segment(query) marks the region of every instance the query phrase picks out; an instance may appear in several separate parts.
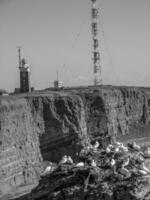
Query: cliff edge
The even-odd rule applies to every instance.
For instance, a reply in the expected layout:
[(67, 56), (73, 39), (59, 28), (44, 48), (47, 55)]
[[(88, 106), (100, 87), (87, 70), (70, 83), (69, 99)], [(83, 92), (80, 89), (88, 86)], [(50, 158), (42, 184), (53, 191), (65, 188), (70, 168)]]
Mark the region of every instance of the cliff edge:
[[(84, 88), (66, 89), (65, 91), (55, 92), (49, 91), (37, 92), (27, 95), (20, 95), (0, 98), (0, 178), (0, 198), (5, 197), (6, 198), (12, 195), (17, 195), (19, 190), (23, 193), (29, 191), (38, 184), (43, 166), (43, 161), (47, 161), (58, 162), (64, 154), (70, 155), (74, 158), (76, 158), (81, 149), (90, 143), (94, 143), (96, 140), (100, 142), (100, 147), (106, 147), (106, 145), (116, 139), (124, 142), (129, 141), (133, 141), (149, 143), (150, 119), (150, 90), (144, 88), (122, 87), (110, 87), (90, 88)], [(29, 187), (24, 190), (27, 185)]]

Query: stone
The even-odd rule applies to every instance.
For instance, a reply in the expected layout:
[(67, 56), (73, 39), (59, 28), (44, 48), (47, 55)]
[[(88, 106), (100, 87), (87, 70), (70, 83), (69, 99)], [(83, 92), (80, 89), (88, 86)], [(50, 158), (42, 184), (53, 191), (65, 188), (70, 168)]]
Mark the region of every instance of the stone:
[(70, 155), (73, 159), (77, 158), (76, 153), (79, 153), (82, 148), (85, 147), (89, 148), (89, 153), (91, 150), (90, 143), (94, 144), (96, 140), (100, 144), (98, 149), (106, 148), (109, 143), (118, 140), (119, 142), (131, 140), (136, 141), (136, 138), (143, 139), (149, 137), (150, 125), (150, 97), (148, 88), (101, 86), (103, 87), (93, 88), (92, 87), (73, 89), (67, 89), (63, 91), (57, 92), (47, 90), (30, 94), (14, 95), (0, 98), (0, 167), (0, 182), (4, 183), (0, 185), (0, 199), (5, 194), (9, 195), (12, 191), (16, 191), (22, 184), (35, 186), (39, 181), (42, 171), (42, 167), (41, 167), (43, 160), (47, 160), (58, 163), (63, 155)]
[(80, 162), (76, 164), (76, 167), (84, 167), (85, 164), (82, 162)]

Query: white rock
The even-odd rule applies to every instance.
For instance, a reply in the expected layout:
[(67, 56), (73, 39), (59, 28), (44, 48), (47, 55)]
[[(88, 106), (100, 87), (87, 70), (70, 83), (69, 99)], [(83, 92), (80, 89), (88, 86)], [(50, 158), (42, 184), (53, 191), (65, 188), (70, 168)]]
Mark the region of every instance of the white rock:
[(43, 175), (49, 174), (49, 173), (53, 171), (54, 168), (51, 166), (47, 166), (42, 174)]
[(110, 144), (107, 146), (111, 149), (115, 148), (114, 147), (114, 146)]
[(116, 146), (115, 151), (117, 154), (120, 150), (120, 148), (118, 147), (117, 148)]
[(93, 160), (92, 159), (91, 165), (92, 167), (96, 167), (97, 165), (95, 161)]
[(44, 172), (47, 173), (51, 171), (52, 169), (52, 167), (51, 166), (47, 166)]
[(150, 155), (150, 148), (148, 146), (147, 151)]
[(99, 142), (97, 140), (93, 146), (93, 148), (96, 148), (96, 150), (99, 146)]
[(144, 158), (140, 155), (137, 157), (137, 161), (140, 163), (144, 162)]
[(128, 152), (128, 147), (126, 147), (123, 145), (119, 147), (121, 148), (120, 149), (125, 152)]
[(144, 152), (145, 156), (146, 156), (150, 157), (150, 148), (147, 148)]
[(115, 145), (119, 146), (119, 147), (123, 145), (123, 144), (119, 142), (115, 142)]
[(147, 175), (147, 172), (143, 170), (138, 170), (138, 172), (142, 175)]
[(86, 148), (88, 151), (92, 149), (93, 147), (91, 144), (86, 147)]
[(111, 151), (109, 147), (106, 148), (106, 153), (110, 153)]
[(125, 168), (121, 168), (120, 171), (120, 173), (127, 177), (128, 177), (132, 174)]
[(128, 147), (125, 147), (123, 148), (124, 152), (128, 152)]
[(68, 158), (65, 154), (65, 156), (63, 156), (59, 163), (59, 164), (63, 164), (67, 163)]
[(139, 151), (141, 148), (140, 146), (135, 143), (137, 142), (133, 142), (133, 147), (134, 149)]
[(73, 164), (73, 161), (71, 157), (69, 155), (67, 158), (67, 163)]
[(141, 170), (143, 170), (149, 173), (150, 173), (150, 170), (146, 167), (145, 163), (142, 163), (140, 166)]
[(76, 167), (84, 167), (84, 163), (82, 162), (80, 162), (76, 164)]
[(113, 158), (110, 163), (112, 167), (116, 164), (116, 162)]
[(124, 167), (129, 165), (129, 163), (130, 159), (128, 157), (124, 162), (122, 166), (124, 169)]

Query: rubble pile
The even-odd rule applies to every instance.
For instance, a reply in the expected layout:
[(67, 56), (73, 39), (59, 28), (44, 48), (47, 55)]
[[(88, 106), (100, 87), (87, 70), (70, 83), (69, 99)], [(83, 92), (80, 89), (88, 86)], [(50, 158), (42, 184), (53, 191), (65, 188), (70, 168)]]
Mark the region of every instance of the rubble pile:
[(99, 149), (99, 144), (97, 141), (95, 145), (91, 145), (81, 150), (76, 160), (72, 160), (70, 156), (64, 155), (58, 164), (49, 163), (49, 166), (45, 167), (39, 186), (33, 190), (30, 194), (26, 195), (23, 197), (18, 198), (18, 200), (83, 200), (94, 200), (98, 199), (103, 200), (146, 200), (150, 199), (150, 171), (148, 167), (147, 168), (150, 155), (149, 148), (143, 149), (135, 143), (129, 144), (125, 147), (122, 143), (116, 142), (114, 144), (110, 144), (104, 149)]

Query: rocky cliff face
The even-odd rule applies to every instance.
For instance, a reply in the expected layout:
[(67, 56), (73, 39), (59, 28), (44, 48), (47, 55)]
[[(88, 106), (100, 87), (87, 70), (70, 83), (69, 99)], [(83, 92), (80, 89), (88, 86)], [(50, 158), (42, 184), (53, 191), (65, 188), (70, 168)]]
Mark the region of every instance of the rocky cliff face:
[(87, 128), (85, 118), (85, 114), (84, 105), (81, 98), (76, 95), (62, 95), (54, 94), (54, 95), (42, 97), (35, 96), (33, 97), (28, 97), (27, 100), (29, 104), (32, 109), (32, 115), (34, 119), (37, 128), (37, 132), (39, 136), (40, 142), (40, 147), (42, 155), (44, 160), (49, 160), (54, 162), (58, 162), (64, 154), (68, 154), (73, 156), (80, 151), (82, 146), (86, 145), (88, 143)]
[(1, 98), (0, 101), (0, 197), (13, 193), (19, 186), (30, 185), (31, 187), (36, 185), (38, 182), (38, 176), (39, 168), (42, 158), (39, 149), (39, 139), (35, 129), (33, 118), (31, 114), (30, 108), (27, 103), (26, 99), (11, 97), (6, 98)]
[[(74, 160), (74, 162), (69, 161), (64, 163), (60, 163), (54, 167), (43, 177), (41, 179), (38, 187), (37, 187), (29, 194), (22, 196), (14, 200), (42, 200), (40, 199), (49, 200), (89, 200), (150, 200), (150, 175), (149, 171), (147, 167), (150, 163), (150, 157), (144, 157), (145, 152), (144, 147), (138, 150), (133, 148), (131, 144), (125, 147), (126, 151), (122, 149), (123, 145), (119, 146), (119, 142), (114, 145), (111, 145), (112, 151), (108, 153), (106, 150), (92, 148), (90, 149), (83, 149), (79, 155), (78, 160)], [(114, 162), (115, 161), (113, 166), (111, 163), (113, 157)], [(83, 163), (79, 167), (79, 161)], [(142, 161), (141, 158), (141, 153), (143, 153)], [(109, 144), (107, 148), (110, 146)], [(119, 151), (117, 150), (119, 147)]]
[(81, 148), (91, 142), (98, 140), (103, 147), (105, 145), (115, 138), (123, 141), (138, 138), (149, 138), (150, 124), (150, 101), (149, 90), (136, 88), (128, 88), (104, 87), (99, 89), (97, 88), (79, 89), (69, 90), (65, 92), (59, 92), (55, 93), (50, 92), (39, 94), (38, 93), (26, 96), (10, 97), (0, 98), (0, 182), (0, 195), (2, 196), (16, 190), (16, 188), (29, 184), (33, 185), (38, 183), (38, 174), (40, 174), (42, 160), (58, 161), (65, 154), (75, 157), (77, 152), (79, 152)]
[(91, 140), (95, 140), (96, 139), (100, 141), (102, 140), (101, 144), (104, 145), (110, 141), (116, 138), (123, 141), (145, 137), (149, 137), (150, 129), (150, 93), (148, 89), (124, 87), (104, 87), (100, 89), (97, 88), (93, 89), (78, 90), (74, 90), (75, 93), (79, 95), (82, 99), (84, 104), (86, 115), (87, 133)]
[(123, 88), (117, 88), (105, 89), (103, 92), (103, 97), (105, 104), (107, 118), (108, 122), (107, 121), (109, 135), (113, 135), (114, 137), (123, 141), (131, 139), (137, 139), (143, 137), (149, 137), (150, 129), (150, 96), (148, 91), (143, 89), (133, 88), (125, 88), (121, 87)]

